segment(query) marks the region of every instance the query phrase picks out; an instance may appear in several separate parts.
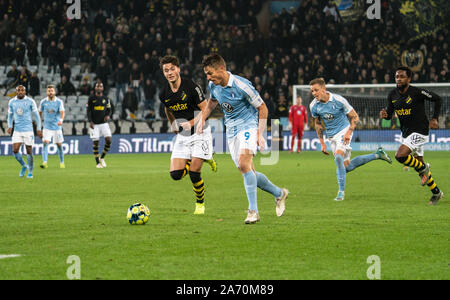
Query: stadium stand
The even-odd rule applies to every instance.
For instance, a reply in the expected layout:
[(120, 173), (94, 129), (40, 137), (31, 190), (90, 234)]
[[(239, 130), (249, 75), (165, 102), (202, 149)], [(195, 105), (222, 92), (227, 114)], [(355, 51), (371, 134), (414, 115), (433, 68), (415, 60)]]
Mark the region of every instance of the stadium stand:
[[(1, 88), (0, 115), (3, 122), (7, 109), (5, 104), (14, 91), (18, 78), (8, 83), (8, 73), (16, 63), (19, 72), (25, 65), (31, 73), (37, 71), (41, 93), (34, 97), (37, 103), (44, 97), (46, 84), (60, 84), (64, 62), (70, 65), (70, 80), (77, 90), (76, 95), (64, 97), (67, 111), (66, 122), (85, 122), (85, 105), (87, 97), (79, 89), (85, 77), (92, 87), (98, 77), (103, 78), (106, 93), (113, 102), (115, 111), (112, 118), (124, 134), (130, 128), (153, 131), (152, 126), (137, 123), (165, 119), (159, 108), (158, 91), (165, 80), (160, 71), (158, 58), (166, 54), (175, 54), (181, 58), (183, 75), (191, 77), (207, 91), (207, 83), (201, 67), (202, 56), (213, 52), (221, 53), (229, 63), (229, 70), (252, 80), (261, 95), (269, 93), (265, 101), (275, 108), (281, 93), (289, 102), (292, 97), (292, 86), (306, 84), (313, 78), (322, 76), (329, 82), (344, 84), (353, 83), (379, 83), (392, 82), (392, 70), (406, 58), (416, 55), (421, 62), (415, 74), (414, 82), (449, 82), (448, 63), (450, 56), (448, 49), (448, 27), (441, 26), (430, 35), (412, 37), (399, 11), (399, 1), (381, 0), (381, 20), (368, 20), (365, 14), (350, 18), (342, 18), (327, 0), (302, 0), (297, 8), (284, 9), (279, 13), (271, 13), (267, 8), (269, 1), (247, 0), (216, 1), (200, 0), (195, 1), (165, 0), (142, 1), (118, 0), (81, 1), (82, 13), (81, 19), (68, 19), (66, 13), (68, 6), (64, 1), (42, 0), (0, 1), (0, 32), (1, 54), (0, 78)], [(119, 62), (123, 62), (129, 74), (133, 63), (138, 63), (143, 79), (137, 91), (140, 101), (136, 128), (129, 120), (120, 120), (122, 93), (117, 99), (118, 83), (115, 74)], [(145, 105), (144, 83), (148, 77), (155, 86), (153, 111)], [(68, 125), (72, 133), (83, 134), (85, 123)], [(167, 128), (167, 126), (157, 126), (153, 128)]]

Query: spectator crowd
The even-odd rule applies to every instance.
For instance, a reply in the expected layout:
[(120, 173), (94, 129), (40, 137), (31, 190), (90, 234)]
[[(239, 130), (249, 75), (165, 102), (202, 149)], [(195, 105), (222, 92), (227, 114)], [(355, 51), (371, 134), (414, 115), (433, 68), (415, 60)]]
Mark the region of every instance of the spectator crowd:
[[(167, 54), (177, 55), (182, 63), (182, 75), (191, 77), (204, 88), (208, 85), (201, 66), (202, 56), (216, 51), (226, 59), (230, 71), (250, 79), (268, 105), (271, 117), (287, 117), (289, 103), (292, 98), (292, 84), (307, 84), (311, 79), (321, 76), (329, 82), (346, 84), (363, 83), (393, 83), (392, 71), (400, 63), (399, 58), (381, 53), (387, 46), (397, 44), (401, 49), (420, 50), (424, 54), (422, 67), (415, 75), (414, 82), (449, 82), (448, 67), (449, 56), (448, 43), (448, 28), (442, 28), (434, 34), (413, 40), (408, 35), (398, 8), (390, 1), (382, 0), (382, 19), (368, 20), (365, 14), (351, 21), (345, 22), (332, 2), (319, 0), (303, 0), (298, 8), (283, 9), (280, 13), (272, 14), (266, 26), (259, 19), (265, 1), (251, 0), (200, 0), (192, 1), (170, 0), (115, 0), (81, 1), (82, 19), (67, 19), (67, 1), (43, 0), (0, 0), (0, 59), (5, 68), (12, 65), (3, 84), (5, 95), (14, 84), (24, 84), (32, 97), (39, 94), (39, 73), (28, 71), (27, 66), (42, 64), (48, 66), (47, 72), (56, 73), (58, 95), (91, 94), (96, 80), (103, 81), (106, 94), (112, 86), (116, 92), (112, 100), (121, 105), (123, 112), (136, 111), (140, 105), (149, 112), (148, 117), (154, 116), (158, 88), (166, 82), (159, 68), (159, 58)], [(80, 74), (72, 74), (71, 67), (74, 63), (80, 65)], [(73, 84), (74, 76), (78, 76), (79, 86)], [(85, 76), (94, 72), (95, 78)], [(125, 119), (128, 114), (122, 113)]]

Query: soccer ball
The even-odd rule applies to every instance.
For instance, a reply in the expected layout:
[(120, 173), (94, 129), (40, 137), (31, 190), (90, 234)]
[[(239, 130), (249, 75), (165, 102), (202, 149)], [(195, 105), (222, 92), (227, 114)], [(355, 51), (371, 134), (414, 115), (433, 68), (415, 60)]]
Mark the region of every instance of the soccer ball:
[(128, 208), (127, 214), (127, 218), (130, 224), (135, 225), (142, 225), (148, 222), (150, 215), (150, 211), (148, 207), (144, 204), (139, 203), (135, 203)]

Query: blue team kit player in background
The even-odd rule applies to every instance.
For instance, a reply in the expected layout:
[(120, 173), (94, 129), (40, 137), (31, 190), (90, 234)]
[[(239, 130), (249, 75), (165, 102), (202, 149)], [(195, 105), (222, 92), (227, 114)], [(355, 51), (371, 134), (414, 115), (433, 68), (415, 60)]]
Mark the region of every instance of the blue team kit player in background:
[[(42, 138), (41, 127), (41, 121), (35, 101), (26, 95), (26, 88), (22, 85), (16, 86), (16, 96), (9, 101), (8, 108), (8, 134), (13, 133), (12, 140), (13, 154), (21, 166), (21, 170), (19, 174), (20, 177), (24, 177), (27, 170), (28, 170), (27, 178), (33, 178), (34, 160), (32, 152), (32, 148), (34, 144), (33, 120), (33, 116), (36, 122), (38, 136)], [(23, 159), (22, 154), (19, 152), (20, 148), (24, 143), (27, 154), (27, 164)], [(14, 133), (13, 130), (13, 121), (14, 123)]]
[[(326, 136), (331, 146), (337, 167), (337, 179), (339, 188), (337, 196), (334, 200), (339, 201), (344, 200), (345, 194), (345, 189), (346, 173), (371, 161), (378, 159), (384, 160), (391, 164), (393, 162), (381, 147), (374, 153), (371, 154), (358, 156), (350, 161), (352, 147), (350, 145), (354, 130), (359, 122), (359, 116), (345, 98), (340, 95), (331, 93), (326, 90), (325, 81), (321, 78), (315, 78), (310, 83), (311, 92), (314, 98), (310, 105), (311, 114), (314, 119), (315, 129), (321, 144), (321, 150), (325, 155), (329, 155), (324, 138), (324, 131), (326, 131)], [(325, 128), (324, 130), (321, 121), (323, 121)]]
[(209, 82), (210, 98), (204, 113), (197, 128), (197, 132), (201, 132), (206, 119), (219, 103), (224, 113), (227, 136), (227, 141), (233, 161), (243, 177), (245, 190), (249, 204), (247, 217), (243, 223), (252, 224), (260, 220), (257, 204), (257, 187), (275, 196), (276, 214), (279, 218), (285, 212), (285, 202), (288, 195), (288, 190), (275, 185), (263, 174), (255, 171), (253, 156), (257, 154), (257, 147), (264, 151), (265, 143), (263, 135), (266, 125), (268, 112), (267, 107), (259, 94), (248, 80), (227, 71), (224, 59), (219, 54), (212, 54), (203, 59), (203, 68)]
[(65, 168), (64, 159), (64, 152), (62, 146), (64, 139), (62, 131), (62, 125), (65, 114), (64, 102), (60, 98), (56, 97), (55, 86), (49, 85), (47, 88), (47, 97), (41, 100), (39, 107), (39, 111), (40, 115), (43, 120), (43, 131), (42, 136), (43, 144), (42, 159), (43, 161), (40, 167), (45, 169), (48, 168), (48, 149), (50, 142), (56, 143), (60, 162), (60, 168)]

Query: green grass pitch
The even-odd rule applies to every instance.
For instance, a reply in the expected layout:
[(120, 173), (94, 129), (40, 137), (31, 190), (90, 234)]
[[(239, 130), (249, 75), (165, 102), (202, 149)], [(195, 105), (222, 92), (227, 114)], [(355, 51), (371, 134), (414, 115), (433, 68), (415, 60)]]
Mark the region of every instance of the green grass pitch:
[[(430, 163), (433, 176), (437, 184), (447, 194), (434, 208), (427, 205), (430, 193), (427, 187), (421, 187), (415, 171), (405, 172), (395, 160), (392, 165), (382, 161), (374, 161), (348, 174), (345, 201), (333, 202), (337, 192), (336, 169), (333, 159), (318, 152), (304, 152), (300, 155), (281, 152), (278, 164), (261, 166), (259, 154), (254, 161), (257, 170), (266, 174), (273, 183), (290, 190), (285, 216), (276, 218), (273, 196), (258, 190), (258, 200), (261, 222), (250, 226), (244, 224), (248, 204), (243, 185), (243, 180), (228, 154), (215, 155), (219, 165), (218, 173), (213, 173), (206, 164), (201, 172), (206, 185), (206, 214), (202, 216), (193, 215), (195, 199), (188, 176), (178, 183), (169, 177), (169, 154), (107, 155), (108, 168), (96, 170), (93, 155), (66, 156), (66, 169), (59, 169), (58, 156), (49, 156), (49, 169), (39, 169), (41, 158), (36, 156), (34, 179), (18, 178), (19, 166), (13, 157), (0, 157), (0, 279), (67, 279), (66, 273), (71, 264), (67, 260), (72, 254), (80, 257), (81, 279), (171, 279), (175, 280), (232, 279), (254, 280), (271, 279), (367, 279), (367, 270), (373, 265), (366, 260), (372, 255), (378, 255), (381, 279), (450, 279), (450, 158), (447, 152), (427, 152), (425, 158)], [(129, 225), (126, 219), (127, 207), (136, 202), (146, 203), (151, 211), (150, 222), (143, 226)], [(17, 257), (4, 257), (11, 254), (21, 254)]]

